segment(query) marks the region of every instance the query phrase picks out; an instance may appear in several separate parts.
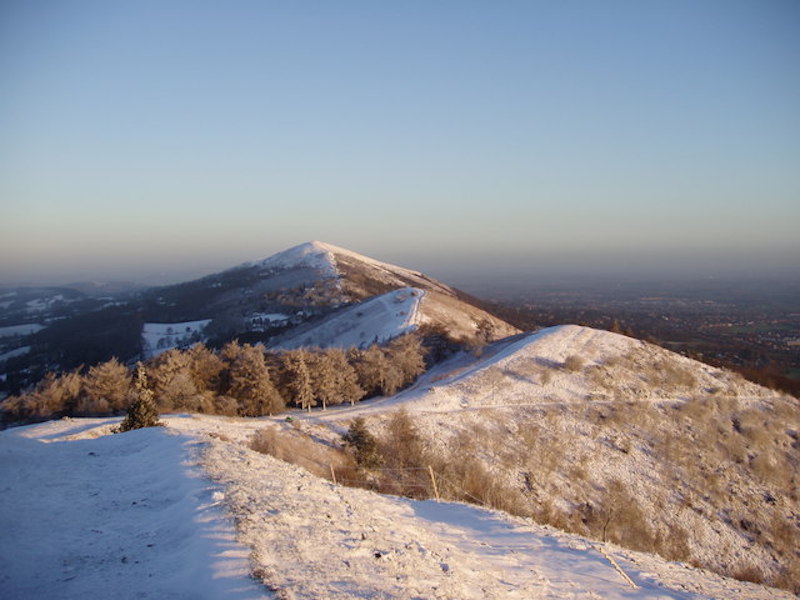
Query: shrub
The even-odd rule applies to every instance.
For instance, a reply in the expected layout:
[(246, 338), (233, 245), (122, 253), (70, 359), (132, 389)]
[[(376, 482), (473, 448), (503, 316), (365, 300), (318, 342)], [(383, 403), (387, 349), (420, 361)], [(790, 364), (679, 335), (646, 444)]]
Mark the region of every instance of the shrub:
[(302, 432), (296, 429), (282, 432), (271, 426), (260, 430), (253, 435), (250, 444), (250, 448), (258, 452), (270, 455), (276, 458), (304, 468), (311, 473), (317, 476), (330, 479), (332, 466), (335, 470), (345, 469), (350, 463), (347, 456), (342, 450), (316, 443)]
[(363, 417), (357, 417), (350, 426), (347, 433), (342, 436), (346, 445), (352, 449), (356, 463), (361, 468), (369, 470), (380, 467), (385, 461), (378, 451), (376, 438), (368, 431)]
[(135, 399), (128, 409), (127, 415), (116, 431), (119, 433), (141, 428), (158, 426), (163, 424), (159, 420), (159, 416), (158, 409), (156, 405), (153, 392), (148, 387), (146, 372), (141, 362), (136, 365), (136, 371), (133, 392)]
[(582, 370), (584, 365), (584, 359), (577, 355), (571, 355), (566, 358), (564, 365), (565, 369), (571, 372), (578, 372)]

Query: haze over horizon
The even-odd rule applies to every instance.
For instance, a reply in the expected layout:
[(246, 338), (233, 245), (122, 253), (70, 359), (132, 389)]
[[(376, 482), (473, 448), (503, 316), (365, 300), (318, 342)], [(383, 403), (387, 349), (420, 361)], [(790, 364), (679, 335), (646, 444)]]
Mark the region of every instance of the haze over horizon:
[(543, 273), (673, 276), (800, 276), (800, 35), (800, 5), (790, 1), (637, 3), (632, 1), (492, 4), (467, 2), (380, 4), (271, 3), (153, 2), (123, 4), (92, 1), (34, 4), (12, 0), (0, 6), (0, 283), (56, 283), (92, 279), (169, 283), (195, 278), (316, 238), (450, 281)]

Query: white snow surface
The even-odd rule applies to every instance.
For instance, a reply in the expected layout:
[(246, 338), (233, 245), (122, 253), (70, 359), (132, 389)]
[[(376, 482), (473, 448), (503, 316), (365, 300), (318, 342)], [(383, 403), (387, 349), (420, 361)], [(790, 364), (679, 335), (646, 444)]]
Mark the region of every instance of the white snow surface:
[[(466, 408), (484, 408), (562, 403), (608, 402), (616, 400), (636, 401), (681, 400), (691, 395), (706, 394), (709, 388), (731, 384), (743, 399), (773, 396), (775, 392), (746, 381), (732, 374), (636, 339), (602, 330), (573, 325), (561, 325), (506, 338), (487, 347), (479, 357), (461, 355), (441, 365), (425, 376), (420, 384), (392, 399), (394, 403), (417, 404), (424, 412), (448, 411)], [(666, 391), (662, 387), (646, 384), (643, 378), (648, 369), (659, 360), (692, 373), (695, 379), (694, 384), (687, 389)], [(583, 375), (587, 368), (606, 366), (612, 373), (613, 381), (605, 388)], [(580, 360), (580, 372), (572, 373), (565, 365), (570, 356)]]
[(204, 320), (170, 323), (144, 323), (142, 331), (143, 345), (143, 350), (146, 357), (151, 358), (168, 350), (193, 341), (200, 341), (200, 337), (204, 329), (212, 321), (209, 319)]
[(397, 283), (401, 279), (415, 285), (421, 285), (432, 286), (442, 293), (453, 294), (452, 290), (447, 286), (427, 278), (420, 272), (396, 265), (377, 260), (372, 258), (332, 244), (318, 241), (310, 241), (280, 252), (258, 263), (261, 267), (269, 269), (288, 269), (302, 267), (314, 269), (324, 276), (336, 279), (342, 275), (336, 258), (367, 266), (371, 269), (372, 273), (389, 282)]
[(67, 419), (0, 432), (0, 598), (180, 598), (251, 599), (262, 598), (391, 599), (580, 598), (611, 599), (792, 598), (789, 593), (724, 578), (690, 567), (608, 545), (604, 548), (635, 584), (632, 588), (593, 542), (502, 513), (457, 503), (415, 501), (337, 486), (296, 467), (255, 452), (247, 446), (248, 437), (271, 420), (177, 415), (164, 418), (168, 426), (108, 436), (115, 419)]
[(265, 269), (288, 269), (302, 267), (318, 270), (323, 275), (329, 277), (337, 277), (338, 273), (333, 255), (333, 246), (319, 242), (313, 241), (298, 245), (275, 254), (257, 264)]
[(25, 346), (0, 354), (0, 363), (16, 357), (23, 356), (30, 352), (31, 346)]
[(38, 332), (45, 328), (43, 325), (37, 324), (22, 324), (18, 325), (0, 327), (0, 338), (7, 337), (31, 335)]
[(403, 288), (375, 297), (352, 306), (345, 307), (319, 322), (302, 328), (280, 341), (276, 348), (289, 349), (304, 347), (360, 347), (364, 348), (374, 343), (381, 343), (413, 330), (420, 323), (419, 306), (426, 293), (418, 288)]
[(76, 441), (53, 441), (58, 437), (86, 429), (87, 425), (98, 425), (98, 420), (64, 420), (31, 427), (20, 428), (0, 433), (0, 573), (0, 597), (7, 599), (143, 598), (182, 599), (252, 599), (269, 597), (265, 590), (249, 579), (248, 550), (235, 540), (234, 531), (219, 505), (221, 491), (203, 475), (198, 463), (200, 444), (191, 437), (177, 434), (173, 429), (158, 428)]

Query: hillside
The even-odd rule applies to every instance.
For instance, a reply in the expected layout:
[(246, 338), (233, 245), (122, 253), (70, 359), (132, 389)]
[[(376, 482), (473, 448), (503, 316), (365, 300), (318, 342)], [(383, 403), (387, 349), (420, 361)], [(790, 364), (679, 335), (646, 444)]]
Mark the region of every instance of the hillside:
[[(380, 261), (322, 242), (306, 242), (259, 261), (247, 263), (192, 281), (105, 297), (91, 297), (77, 291), (57, 288), (7, 290), (0, 294), (3, 321), (0, 336), (0, 399), (36, 384), (48, 372), (57, 372), (95, 365), (115, 357), (126, 363), (152, 358), (172, 348), (186, 348), (199, 341), (218, 348), (232, 339), (288, 349), (308, 344), (331, 347), (359, 346), (376, 340), (385, 341), (421, 326), (457, 341), (470, 343), (477, 337), (494, 340), (518, 332), (515, 328), (477, 306), (466, 295), (419, 272)], [(411, 321), (388, 311), (388, 319), (374, 312), (393, 291), (412, 289), (418, 290)], [(342, 331), (338, 340), (335, 331)]]
[[(381, 437), (397, 407), (410, 412), (429, 461), (440, 461), (444, 477), (467, 477), (470, 468), (481, 483), (465, 489), (478, 500), (575, 532), (699, 565), (735, 577), (797, 587), (800, 574), (800, 499), (797, 492), (800, 469), (799, 411), (797, 401), (752, 384), (739, 377), (623, 335), (566, 325), (501, 341), (487, 347), (479, 358), (462, 354), (437, 367), (413, 388), (390, 399), (310, 418), (306, 433), (333, 446), (355, 416), (365, 417), (371, 430)], [(297, 435), (298, 427), (284, 428), (285, 434)]]
[(382, 343), (415, 329), (421, 324), (420, 305), (424, 300), (425, 292), (417, 288), (402, 288), (340, 309), (320, 321), (297, 327), (271, 341), (270, 348), (287, 349), (303, 347), (349, 347), (364, 348), (374, 343)]
[(106, 436), (115, 419), (64, 420), (0, 432), (0, 480), (11, 483), (0, 488), (0, 525), (7, 534), (0, 538), (0, 554), (5, 571), (0, 578), (0, 594), (5, 598), (145, 597), (229, 600), (272, 598), (440, 598), (466, 600), (517, 598), (689, 599), (790, 598), (789, 593), (741, 582), (608, 544), (600, 544), (502, 513), (458, 503), (409, 500), (336, 485), (247, 447), (247, 440), (266, 421), (195, 416), (167, 417), (167, 427)]

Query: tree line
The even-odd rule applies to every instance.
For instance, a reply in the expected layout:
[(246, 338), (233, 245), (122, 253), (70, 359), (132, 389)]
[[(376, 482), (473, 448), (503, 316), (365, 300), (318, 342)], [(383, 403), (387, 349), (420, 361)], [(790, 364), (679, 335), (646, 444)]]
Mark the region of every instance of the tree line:
[[(305, 409), (357, 402), (378, 395), (392, 395), (412, 383), (426, 369), (425, 358), (426, 351), (418, 334), (413, 333), (396, 338), (384, 346), (373, 345), (365, 349), (352, 348), (302, 349), (283, 351), (267, 351), (261, 344), (253, 345), (232, 340), (216, 352), (200, 343), (186, 350), (171, 349), (150, 360), (145, 366), (148, 384), (161, 412), (188, 412), (253, 417), (279, 413), (289, 406)], [(0, 406), (4, 422), (33, 421), (66, 416), (100, 416), (122, 414), (131, 403), (134, 393), (131, 369), (116, 358), (85, 369), (81, 368), (60, 374), (48, 373), (33, 390), (6, 399)]]

